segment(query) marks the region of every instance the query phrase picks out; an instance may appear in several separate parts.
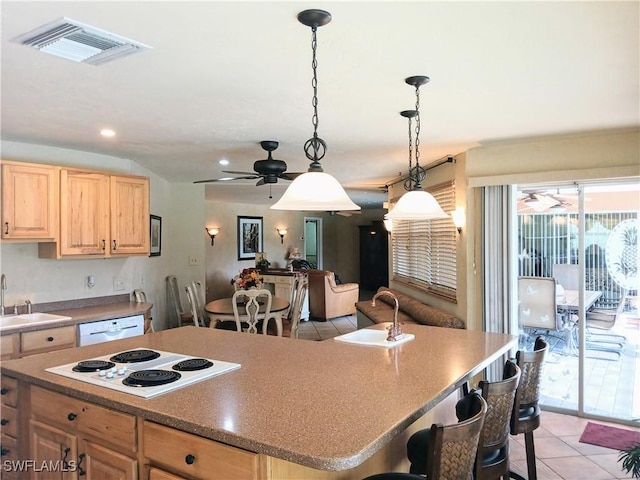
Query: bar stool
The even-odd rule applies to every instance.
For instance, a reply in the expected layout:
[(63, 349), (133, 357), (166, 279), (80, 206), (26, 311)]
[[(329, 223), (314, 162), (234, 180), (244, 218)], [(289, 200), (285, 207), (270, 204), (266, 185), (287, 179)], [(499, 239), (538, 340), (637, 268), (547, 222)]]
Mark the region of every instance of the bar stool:
[[(540, 380), (543, 364), (550, 346), (542, 336), (536, 338), (533, 351), (529, 352), (521, 350), (516, 353), (516, 362), (521, 370), (520, 384), (516, 391), (510, 425), (510, 435), (524, 434), (528, 475), (528, 480), (537, 480), (535, 452), (533, 432), (540, 424), (540, 409), (538, 404), (540, 391)], [(509, 477), (519, 480), (526, 480), (522, 476), (510, 470)]]
[[(471, 392), (456, 403), (456, 415), (460, 423), (444, 426), (440, 424), (433, 424), (430, 429), (423, 429), (413, 434), (409, 439), (407, 445), (407, 456), (411, 463), (410, 474), (426, 475), (428, 480), (436, 480), (441, 478), (452, 479), (472, 479), (480, 436), (487, 410), (487, 403), (479, 394)], [(374, 476), (364, 480), (381, 480), (385, 478)]]
[(480, 381), (479, 390), (487, 403), (488, 409), (481, 435), (476, 460), (474, 480), (492, 480), (509, 476), (509, 440), (510, 426), (516, 391), (519, 384), (521, 372), (514, 360), (508, 360), (505, 364), (503, 372), (503, 380), (494, 382)]

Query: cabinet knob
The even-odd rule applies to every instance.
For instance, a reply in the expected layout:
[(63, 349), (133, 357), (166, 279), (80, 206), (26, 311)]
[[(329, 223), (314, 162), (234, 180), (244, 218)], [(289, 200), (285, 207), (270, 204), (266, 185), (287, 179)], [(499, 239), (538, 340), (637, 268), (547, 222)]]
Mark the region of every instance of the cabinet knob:
[(10, 451), (10, 450), (3, 448), (1, 448), (0, 451), (0, 456), (5, 456), (9, 455)]
[(194, 455), (188, 454), (185, 458), (185, 460), (186, 464), (191, 465), (196, 462), (195, 461), (196, 459)]
[(9, 234), (9, 223), (7, 222), (5, 222), (5, 233), (6, 235)]
[(0, 394), (3, 395), (7, 395), (5, 394), (9, 393), (9, 389), (4, 387), (3, 387), (1, 388), (0, 389)]
[(67, 415), (67, 419), (70, 421), (72, 421), (76, 419), (77, 417), (78, 416), (74, 413), (70, 413)]
[(113, 240), (113, 251), (117, 250), (117, 244), (116, 240)]
[(4, 418), (0, 420), (0, 425), (4, 426), (8, 424), (9, 422), (9, 420)]
[(47, 341), (51, 342), (54, 341), (54, 337), (50, 336), (47, 338)]

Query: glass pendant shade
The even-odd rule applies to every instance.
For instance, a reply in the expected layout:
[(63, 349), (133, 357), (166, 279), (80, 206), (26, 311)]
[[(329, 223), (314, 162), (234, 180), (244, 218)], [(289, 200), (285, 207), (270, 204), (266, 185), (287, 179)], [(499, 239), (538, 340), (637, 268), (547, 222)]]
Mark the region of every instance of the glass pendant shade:
[(351, 201), (351, 200), (337, 180), (329, 174), (322, 172), (307, 172), (297, 177), (289, 186), (279, 201), (269, 208), (279, 210), (322, 211), (361, 210), (361, 207)]
[(391, 220), (427, 220), (439, 218), (450, 218), (442, 209), (434, 197), (426, 191), (415, 190), (406, 193), (401, 197), (395, 206), (385, 217)]

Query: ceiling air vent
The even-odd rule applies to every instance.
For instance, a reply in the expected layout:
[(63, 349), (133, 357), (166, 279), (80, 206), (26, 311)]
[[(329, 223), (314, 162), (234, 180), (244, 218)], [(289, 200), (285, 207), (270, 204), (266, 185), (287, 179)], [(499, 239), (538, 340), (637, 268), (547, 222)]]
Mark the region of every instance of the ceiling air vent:
[(88, 63), (96, 66), (130, 55), (140, 52), (151, 47), (73, 20), (64, 17), (14, 38), (12, 41), (37, 49), (43, 52), (58, 56), (78, 62)]

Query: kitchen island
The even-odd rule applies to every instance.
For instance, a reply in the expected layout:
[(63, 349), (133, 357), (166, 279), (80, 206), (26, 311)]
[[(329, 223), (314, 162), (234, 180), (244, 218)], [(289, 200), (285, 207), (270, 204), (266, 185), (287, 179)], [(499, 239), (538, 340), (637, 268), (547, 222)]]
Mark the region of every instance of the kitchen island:
[[(33, 436), (44, 423), (39, 415), (63, 415), (54, 425), (58, 434), (72, 409), (75, 423), (85, 411), (94, 414), (92, 425), (80, 430), (77, 446), (69, 450), (69, 458), (85, 445), (108, 441), (119, 456), (132, 461), (131, 478), (172, 478), (165, 473), (193, 478), (248, 478), (268, 479), (289, 478), (362, 478), (371, 473), (392, 470), (407, 470), (403, 448), (409, 433), (434, 421), (447, 422), (454, 418), (452, 406), (448, 418), (432, 418), (429, 413), (471, 377), (516, 346), (515, 336), (407, 324), (404, 331), (415, 334), (415, 339), (392, 348), (360, 346), (329, 340), (316, 342), (192, 327), (184, 327), (117, 341), (0, 363), (1, 375), (18, 384), (19, 427)], [(154, 349), (241, 364), (241, 368), (147, 399), (45, 372), (47, 368), (136, 348)], [(122, 420), (121, 427), (99, 428), (98, 412), (111, 413)], [(233, 469), (217, 468), (214, 459), (236, 463)], [(21, 456), (32, 459), (27, 452), (29, 441), (20, 439)], [(199, 442), (211, 442), (200, 454), (191, 454), (189, 448), (198, 448)], [(125, 433), (132, 428), (134, 439)]]

